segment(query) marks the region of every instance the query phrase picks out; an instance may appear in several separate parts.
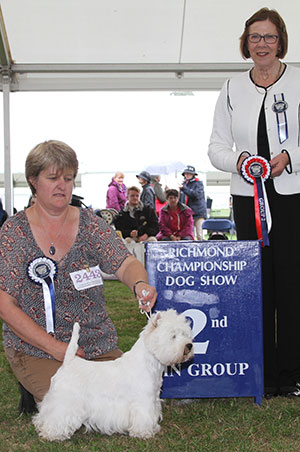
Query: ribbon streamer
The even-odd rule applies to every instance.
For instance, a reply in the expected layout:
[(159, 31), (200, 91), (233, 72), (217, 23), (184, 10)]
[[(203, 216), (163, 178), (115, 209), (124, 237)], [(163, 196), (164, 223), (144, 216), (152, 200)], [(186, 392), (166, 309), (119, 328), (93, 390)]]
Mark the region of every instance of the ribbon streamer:
[(280, 144), (287, 140), (288, 136), (288, 127), (286, 111), (288, 107), (287, 103), (284, 99), (284, 95), (285, 94), (281, 93), (279, 94), (275, 94), (274, 97), (274, 104), (272, 105), (272, 109), (276, 114), (277, 123), (278, 135)]
[(46, 327), (47, 333), (55, 333), (55, 299), (54, 282), (54, 278), (56, 274), (57, 268), (55, 262), (49, 258), (45, 257), (40, 257), (35, 259), (28, 264), (27, 271), (28, 276), (30, 280), (37, 284), (42, 286), (44, 299), (44, 303), (46, 322)]
[(264, 181), (267, 180), (271, 172), (271, 168), (269, 162), (264, 158), (260, 156), (250, 156), (242, 162), (241, 173), (245, 181), (254, 185), (254, 205), (256, 229), (258, 238), (261, 242), (262, 247), (270, 245), (268, 234), (271, 228), (271, 215), (264, 185)]
[(255, 217), (256, 227), (258, 239), (262, 241), (262, 247), (269, 246), (268, 228), (266, 218), (266, 211), (264, 195), (263, 190), (263, 185), (262, 178), (255, 178), (254, 183), (254, 195)]
[(44, 303), (46, 319), (46, 327), (47, 333), (54, 333), (55, 329), (55, 297), (54, 286), (52, 278), (48, 277), (42, 282), (43, 293), (44, 297)]

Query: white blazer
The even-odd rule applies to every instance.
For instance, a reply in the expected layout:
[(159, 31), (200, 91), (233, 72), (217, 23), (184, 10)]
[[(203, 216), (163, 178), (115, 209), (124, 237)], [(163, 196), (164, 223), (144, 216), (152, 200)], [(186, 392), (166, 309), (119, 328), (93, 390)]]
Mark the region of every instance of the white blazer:
[[(257, 154), (257, 131), (259, 114), (265, 98), (265, 111), (267, 132), (271, 158), (286, 150), (290, 158), (291, 165), (278, 177), (274, 178), (275, 190), (280, 194), (291, 194), (300, 193), (300, 149), (299, 145), (300, 135), (300, 69), (291, 66), (287, 66), (284, 73), (276, 83), (266, 91), (261, 88), (257, 88), (250, 78), (250, 70), (226, 82), (221, 91), (215, 109), (213, 126), (208, 153), (211, 162), (217, 169), (232, 173), (231, 182), (231, 194), (246, 196), (253, 196), (253, 186), (245, 181), (238, 173), (236, 167), (239, 157), (244, 150), (253, 155)], [(280, 145), (277, 120), (277, 114), (271, 109), (275, 101), (274, 95), (283, 95), (287, 104), (286, 113), (288, 132), (288, 138)]]

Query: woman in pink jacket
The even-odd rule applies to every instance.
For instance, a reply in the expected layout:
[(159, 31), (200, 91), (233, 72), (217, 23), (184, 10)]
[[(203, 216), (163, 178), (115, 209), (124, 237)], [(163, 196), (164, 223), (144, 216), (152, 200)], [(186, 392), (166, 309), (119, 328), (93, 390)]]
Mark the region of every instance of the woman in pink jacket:
[(185, 205), (179, 202), (179, 192), (173, 188), (166, 191), (167, 204), (161, 209), (159, 217), (159, 225), (160, 231), (157, 236), (157, 240), (169, 241), (190, 240), (194, 240), (193, 231), (193, 211)]
[(126, 194), (126, 187), (124, 183), (123, 184), (124, 178), (124, 174), (121, 172), (116, 172), (110, 183), (108, 187), (106, 199), (106, 208), (112, 208), (118, 211), (122, 210), (125, 204), (127, 199)]

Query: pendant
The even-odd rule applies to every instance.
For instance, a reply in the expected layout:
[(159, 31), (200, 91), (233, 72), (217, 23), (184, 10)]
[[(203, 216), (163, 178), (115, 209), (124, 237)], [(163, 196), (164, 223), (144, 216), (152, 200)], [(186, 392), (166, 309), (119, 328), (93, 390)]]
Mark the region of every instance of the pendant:
[(55, 254), (56, 250), (53, 244), (52, 244), (49, 249), (50, 256), (51, 254), (53, 256)]

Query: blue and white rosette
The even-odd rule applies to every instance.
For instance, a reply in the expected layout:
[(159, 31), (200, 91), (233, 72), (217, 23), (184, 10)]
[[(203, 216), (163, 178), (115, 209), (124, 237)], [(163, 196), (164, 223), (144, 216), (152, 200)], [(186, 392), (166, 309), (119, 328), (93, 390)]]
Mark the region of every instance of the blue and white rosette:
[(264, 157), (258, 156), (250, 156), (244, 160), (241, 166), (241, 175), (247, 182), (254, 185), (254, 198), (255, 220), (258, 239), (261, 240), (262, 247), (269, 246), (269, 240), (268, 233), (271, 229), (271, 215), (264, 183), (270, 176), (271, 172), (271, 167), (268, 161)]
[(286, 110), (288, 109), (288, 105), (284, 97), (284, 93), (279, 93), (281, 94), (275, 94), (274, 97), (274, 102), (272, 106), (272, 110), (276, 115), (278, 134), (278, 136), (280, 144), (281, 144), (288, 139), (288, 124)]
[(37, 284), (41, 285), (43, 290), (44, 300), (45, 313), (46, 317), (46, 327), (47, 333), (54, 333), (55, 329), (55, 302), (54, 279), (57, 271), (57, 267), (55, 262), (51, 259), (47, 257), (39, 257), (30, 262), (27, 267), (27, 273), (30, 280)]

